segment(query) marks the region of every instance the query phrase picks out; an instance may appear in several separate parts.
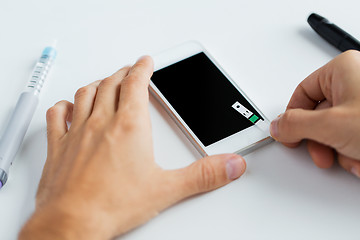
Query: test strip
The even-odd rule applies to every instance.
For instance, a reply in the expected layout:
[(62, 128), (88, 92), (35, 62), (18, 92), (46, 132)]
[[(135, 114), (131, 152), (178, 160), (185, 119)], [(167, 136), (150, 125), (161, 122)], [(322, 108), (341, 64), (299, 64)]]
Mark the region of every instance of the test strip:
[(266, 125), (262, 119), (251, 111), (237, 101), (232, 105), (232, 108), (239, 112), (242, 115), (255, 125), (262, 129), (262, 130), (266, 130)]
[(254, 124), (256, 124), (260, 119), (259, 117), (252, 112), (237, 101), (232, 106), (232, 107), (246, 118)]

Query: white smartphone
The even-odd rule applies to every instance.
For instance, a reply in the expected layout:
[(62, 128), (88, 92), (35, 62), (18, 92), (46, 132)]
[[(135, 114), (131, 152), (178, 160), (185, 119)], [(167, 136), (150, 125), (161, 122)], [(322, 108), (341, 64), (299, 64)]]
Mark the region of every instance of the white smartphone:
[(273, 140), (269, 133), (270, 122), (231, 79), (205, 49), (198, 42), (188, 42), (154, 56), (155, 69), (150, 84), (150, 91), (175, 121), (202, 156), (225, 153), (236, 153), (244, 155)]

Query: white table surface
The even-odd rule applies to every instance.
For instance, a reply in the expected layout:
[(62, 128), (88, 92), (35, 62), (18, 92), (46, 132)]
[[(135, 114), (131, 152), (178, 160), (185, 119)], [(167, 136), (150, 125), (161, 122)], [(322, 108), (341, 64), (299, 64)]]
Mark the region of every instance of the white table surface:
[[(188, 40), (197, 40), (201, 42), (265, 114), (272, 119), (283, 111), (295, 87), (303, 78), (338, 54), (337, 50), (325, 42), (311, 30), (305, 20), (312, 11), (325, 16), (354, 35), (360, 37), (360, 2), (356, 0), (311, 0), (285, 1), (187, 0), (176, 1), (162, 0), (134, 0), (130, 1), (102, 0), (75, 1), (71, 0), (1, 0), (0, 5), (0, 125), (4, 125), (28, 79), (31, 70), (43, 47), (54, 39), (58, 40), (58, 57), (51, 76), (42, 93), (40, 103), (11, 171), (8, 183), (0, 192), (0, 239), (15, 239), (21, 227), (33, 210), (36, 191), (46, 157), (46, 110), (58, 101), (64, 99), (72, 101), (73, 95), (78, 88), (93, 81), (104, 78), (126, 64), (132, 63), (143, 54), (153, 54)], [(121, 239), (317, 239), (359, 239), (360, 181), (338, 167), (327, 170), (318, 169), (312, 162), (304, 145), (296, 149), (287, 149), (276, 142), (246, 156), (248, 169), (244, 176), (224, 188), (186, 200), (167, 210), (151, 221), (125, 235)], [(200, 157), (196, 151), (154, 99), (150, 99), (156, 161), (164, 168), (176, 168), (186, 166)]]

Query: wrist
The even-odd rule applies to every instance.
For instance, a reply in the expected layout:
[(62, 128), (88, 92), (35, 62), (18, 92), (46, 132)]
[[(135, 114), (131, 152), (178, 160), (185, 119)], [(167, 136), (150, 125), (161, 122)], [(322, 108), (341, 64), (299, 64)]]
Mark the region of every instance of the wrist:
[(40, 209), (37, 209), (28, 222), (24, 226), (19, 235), (19, 240), (38, 239), (36, 240), (49, 239), (55, 240), (60, 239), (64, 240), (71, 239), (85, 239), (89, 240), (94, 239), (109, 239), (113, 236), (109, 232), (103, 225), (99, 224), (100, 215), (93, 214), (94, 217), (90, 217), (88, 211), (86, 214), (81, 212), (81, 209), (76, 209), (76, 211), (71, 211), (71, 209), (67, 209), (57, 206), (45, 206)]

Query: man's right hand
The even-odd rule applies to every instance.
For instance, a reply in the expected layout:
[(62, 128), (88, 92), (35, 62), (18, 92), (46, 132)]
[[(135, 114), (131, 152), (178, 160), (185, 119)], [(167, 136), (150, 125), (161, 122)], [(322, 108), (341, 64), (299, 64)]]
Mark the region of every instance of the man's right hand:
[(313, 73), (300, 83), (293, 94), (285, 112), (271, 123), (271, 135), (278, 141), (289, 147), (295, 147), (304, 139), (308, 139), (307, 144), (308, 150), (315, 164), (321, 168), (328, 168), (332, 166), (336, 158), (341, 166), (358, 177), (360, 177), (360, 51), (351, 50), (340, 55), (321, 68)]

